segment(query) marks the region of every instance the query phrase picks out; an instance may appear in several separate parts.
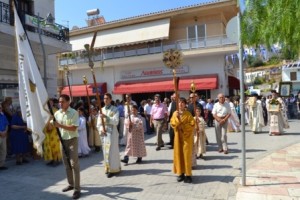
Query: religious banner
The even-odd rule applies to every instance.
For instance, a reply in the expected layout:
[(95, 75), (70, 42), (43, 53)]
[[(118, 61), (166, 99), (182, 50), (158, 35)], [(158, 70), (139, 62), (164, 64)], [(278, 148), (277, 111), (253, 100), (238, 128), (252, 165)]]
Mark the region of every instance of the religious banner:
[(43, 144), (43, 141), (45, 137), (43, 131), (45, 125), (50, 118), (50, 114), (49, 110), (47, 106), (48, 96), (46, 89), (44, 85), (36, 62), (34, 58), (33, 53), (26, 34), (23, 27), (21, 23), (17, 12), (14, 7), (15, 25), (15, 33), (17, 42), (18, 56), (18, 71), (19, 93), (19, 98), (22, 115), (23, 120), (27, 122), (27, 127), (32, 133), (33, 142), (36, 149), (39, 154), (42, 154), (43, 150), (42, 148)]

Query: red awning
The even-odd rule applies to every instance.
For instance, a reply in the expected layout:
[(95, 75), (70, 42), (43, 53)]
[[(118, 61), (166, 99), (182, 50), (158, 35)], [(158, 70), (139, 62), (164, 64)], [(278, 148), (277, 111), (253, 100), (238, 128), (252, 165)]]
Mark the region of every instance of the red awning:
[[(237, 78), (233, 76), (228, 76), (228, 85), (229, 89), (241, 90), (240, 89), (240, 80)], [(244, 88), (247, 89), (247, 87), (248, 86), (244, 85)]]
[[(155, 79), (139, 80), (134, 82), (132, 81), (121, 81), (116, 83), (113, 92), (114, 94), (139, 93), (165, 92), (174, 91), (174, 87), (173, 80), (172, 78), (165, 78), (163, 79)], [(185, 91), (190, 90), (191, 86), (191, 82), (194, 81), (197, 90), (217, 89), (218, 87), (218, 76), (217, 74), (214, 74), (210, 75), (204, 75), (192, 76), (180, 77), (179, 84), (179, 90)]]
[[(85, 85), (72, 85), (71, 88), (72, 96), (76, 97), (81, 96), (87, 96), (86, 87)], [(105, 83), (97, 83), (97, 87), (98, 87), (99, 94), (103, 94), (107, 92), (107, 84)], [(96, 95), (96, 90), (94, 86), (94, 84), (89, 84), (87, 85), (88, 93), (91, 97), (92, 96)], [(62, 90), (61, 94), (65, 94), (70, 95), (69, 88), (68, 86), (65, 86)]]
[(115, 94), (121, 94), (132, 93), (130, 94), (139, 93), (149, 93), (153, 92), (170, 91), (174, 90), (173, 79), (169, 78), (170, 79), (151, 80), (147, 80), (132, 82), (117, 82), (115, 85), (113, 92)]
[(212, 74), (208, 75), (200, 75), (184, 77), (180, 78), (179, 83), (179, 90), (185, 91), (189, 91), (191, 88), (191, 84), (193, 80), (194, 84), (195, 82), (196, 90), (203, 90), (218, 89), (218, 75), (216, 74)]

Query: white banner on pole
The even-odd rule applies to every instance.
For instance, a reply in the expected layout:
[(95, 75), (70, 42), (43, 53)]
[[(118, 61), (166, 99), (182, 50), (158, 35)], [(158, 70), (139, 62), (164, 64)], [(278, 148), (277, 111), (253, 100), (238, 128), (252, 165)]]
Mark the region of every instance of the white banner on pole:
[(19, 17), (15, 8), (14, 7), (15, 26), (18, 54), (18, 70), (19, 92), (19, 97), (22, 115), (23, 120), (27, 122), (27, 128), (32, 131), (32, 136), (34, 145), (40, 155), (43, 153), (42, 147), (43, 141), (45, 137), (43, 131), (46, 124), (50, 117), (50, 113), (47, 104), (48, 99), (48, 95), (40, 74), (38, 67), (34, 58), (33, 53), (28, 40), (27, 36), (21, 23)]

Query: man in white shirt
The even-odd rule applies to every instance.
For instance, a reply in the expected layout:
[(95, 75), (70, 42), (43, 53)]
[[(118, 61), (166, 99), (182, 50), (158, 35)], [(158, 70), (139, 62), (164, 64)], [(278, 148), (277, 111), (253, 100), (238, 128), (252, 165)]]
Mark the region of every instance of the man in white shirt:
[(219, 153), (224, 152), (224, 154), (228, 154), (227, 137), (227, 132), (228, 118), (229, 118), (231, 114), (231, 110), (229, 105), (226, 101), (225, 103), (225, 98), (224, 94), (220, 93), (218, 96), (218, 100), (219, 100), (216, 104), (215, 102), (212, 112), (213, 116), (215, 120), (215, 124), (216, 138), (219, 149)]
[(153, 132), (153, 131), (150, 126), (150, 121), (152, 105), (152, 100), (150, 99), (148, 99), (147, 102), (144, 107), (145, 117), (146, 121), (147, 129), (146, 133), (148, 134), (152, 134)]

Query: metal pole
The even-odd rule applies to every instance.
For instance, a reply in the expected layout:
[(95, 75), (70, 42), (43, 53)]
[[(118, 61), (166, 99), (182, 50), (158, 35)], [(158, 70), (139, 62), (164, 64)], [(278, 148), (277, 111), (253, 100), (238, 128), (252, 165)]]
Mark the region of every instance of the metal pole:
[(39, 39), (41, 44), (43, 56), (43, 60), (44, 74), (44, 83), (46, 90), (47, 88), (47, 74), (46, 61), (46, 57), (45, 50), (42, 38), (41, 36), (40, 19), (39, 12), (38, 14), (38, 31)]
[(64, 69), (66, 73), (66, 77), (69, 90), (70, 97), (71, 99), (71, 103), (73, 100), (73, 99), (71, 87), (70, 83), (69, 78), (70, 73), (68, 65), (64, 67)]
[(245, 100), (244, 91), (244, 77), (242, 61), (242, 50), (241, 31), (241, 17), (239, 12), (237, 16), (238, 32), (238, 39), (239, 45), (238, 43), (239, 49), (239, 65), (240, 73), (239, 71), (240, 79), (240, 94), (241, 98), (240, 102), (241, 114), (241, 121), (242, 143), (242, 185), (245, 186), (246, 184), (246, 153), (245, 146), (246, 148), (245, 139), (245, 109), (244, 104)]

